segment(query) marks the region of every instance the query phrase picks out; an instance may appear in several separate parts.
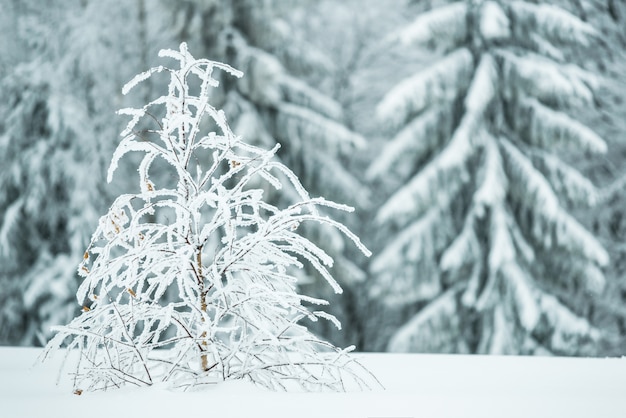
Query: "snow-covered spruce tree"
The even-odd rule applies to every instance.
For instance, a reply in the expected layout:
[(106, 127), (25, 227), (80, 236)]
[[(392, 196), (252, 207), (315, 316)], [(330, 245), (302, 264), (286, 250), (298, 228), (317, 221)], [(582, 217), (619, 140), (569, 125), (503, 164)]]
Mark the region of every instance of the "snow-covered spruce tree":
[[(132, 116), (111, 162), (108, 175), (110, 181), (121, 157), (132, 151), (145, 153), (139, 167), (140, 193), (119, 195), (99, 224), (78, 271), (85, 278), (76, 295), (84, 311), (69, 324), (60, 328), (48, 345), (46, 355), (67, 341), (68, 355), (79, 350), (74, 386), (76, 391), (104, 389), (130, 384), (142, 386), (164, 381), (183, 387), (242, 378), (269, 388), (289, 388), (297, 384), (307, 390), (329, 389), (344, 390), (347, 379), (365, 387), (368, 376), (347, 353), (354, 347), (340, 350), (310, 333), (300, 320), (336, 319), (323, 312), (310, 310), (302, 304), (323, 305), (326, 301), (297, 294), (291, 269), (309, 262), (338, 293), (342, 290), (326, 268), (333, 262), (325, 252), (298, 233), (301, 224), (312, 222), (333, 226), (349, 237), (364, 254), (370, 253), (345, 226), (317, 213), (317, 206), (348, 211), (352, 208), (319, 198), (310, 198), (294, 174), (274, 158), (278, 145), (268, 151), (245, 143), (230, 130), (224, 112), (209, 104), (210, 91), (219, 84), (213, 73), (220, 70), (240, 78), (242, 73), (225, 64), (191, 57), (184, 42), (179, 51), (162, 50), (159, 55), (177, 60), (180, 68), (156, 67), (135, 77), (123, 88), (124, 93), (159, 72), (169, 75), (168, 93), (139, 108), (122, 109), (118, 113)], [(257, 186), (262, 181), (281, 189), (277, 173), (284, 175), (299, 193), (300, 201), (282, 209), (263, 201), (264, 191)], [(159, 159), (167, 163), (178, 182), (174, 188), (163, 188), (151, 181), (150, 170)], [(168, 301), (163, 296), (169, 288), (178, 296)]]
[(370, 179), (387, 179), (396, 190), (377, 212), (377, 223), (391, 237), (370, 266), (374, 281), (371, 294), (410, 319), (394, 333), (387, 347), (391, 351), (433, 351), (499, 353), (544, 353), (573, 354), (590, 353), (601, 334), (585, 317), (583, 300), (592, 292), (601, 293), (605, 280), (601, 269), (608, 263), (607, 253), (591, 234), (567, 212), (576, 205), (593, 205), (597, 195), (593, 184), (560, 157), (570, 152), (605, 153), (605, 142), (571, 115), (593, 104), (597, 77), (566, 60), (568, 44), (581, 48), (590, 46), (597, 34), (591, 26), (559, 7), (519, 1), (476, 1), (458, 1), (420, 14), (413, 23), (392, 35), (390, 42), (404, 48), (427, 47), (444, 53), (440, 61), (396, 85), (377, 107), (378, 118), (396, 133), (369, 170)]
[[(267, 0), (220, 0), (211, 2), (187, 2), (182, 9), (176, 2), (176, 12), (179, 17), (179, 37), (205, 56), (215, 57), (242, 70), (247, 76), (239, 80), (223, 79), (223, 97), (216, 96), (216, 101), (229, 116), (233, 130), (255, 145), (271, 148), (276, 144), (281, 144), (280, 160), (292, 169), (310, 193), (340, 200), (357, 207), (366, 207), (369, 200), (369, 192), (350, 170), (352, 155), (367, 144), (363, 137), (346, 128), (341, 106), (312, 82), (325, 79), (333, 70), (333, 62), (305, 39), (300, 30), (287, 20), (294, 2)], [(353, 261), (355, 254), (337, 231), (327, 227), (311, 228), (305, 225), (301, 232), (335, 259), (335, 269), (347, 297), (336, 298), (324, 284), (323, 278), (310, 268), (301, 277), (300, 286), (308, 292), (332, 301), (331, 309), (344, 322), (353, 322), (353, 288), (361, 286), (366, 277), (365, 272)], [(328, 324), (319, 322), (313, 325), (316, 330), (339, 345), (349, 345), (358, 338), (354, 329), (339, 332)], [(295, 202), (299, 198), (294, 189), (287, 186), (279, 193), (266, 189), (266, 200), (276, 205)], [(354, 219), (340, 219), (349, 225)]]

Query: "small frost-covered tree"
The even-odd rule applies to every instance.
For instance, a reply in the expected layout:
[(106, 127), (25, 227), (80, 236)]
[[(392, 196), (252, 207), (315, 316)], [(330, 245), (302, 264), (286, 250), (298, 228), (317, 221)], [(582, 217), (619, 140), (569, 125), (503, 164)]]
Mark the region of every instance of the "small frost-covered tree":
[[(230, 130), (224, 112), (209, 104), (211, 90), (219, 84), (213, 72), (222, 71), (239, 78), (242, 73), (227, 65), (204, 59), (194, 59), (183, 42), (179, 51), (162, 50), (159, 55), (177, 60), (178, 68), (156, 67), (135, 77), (122, 89), (125, 94), (139, 83), (160, 73), (169, 76), (168, 93), (142, 107), (122, 109), (118, 112), (132, 117), (114, 154), (107, 177), (110, 181), (120, 158), (133, 150), (144, 154), (139, 167), (140, 193), (120, 195), (101, 219), (78, 271), (85, 278), (76, 295), (84, 311), (66, 326), (62, 326), (47, 347), (46, 355), (67, 341), (68, 355), (79, 352), (74, 383), (76, 391), (104, 389), (130, 384), (142, 386), (167, 381), (178, 387), (244, 378), (269, 388), (291, 388), (295, 383), (308, 390), (345, 388), (346, 378), (363, 386), (368, 378), (348, 353), (353, 347), (341, 350), (313, 335), (300, 323), (301, 319), (338, 321), (332, 316), (304, 305), (324, 305), (325, 301), (296, 293), (294, 271), (309, 262), (338, 293), (342, 290), (327, 270), (333, 260), (322, 250), (299, 234), (300, 224), (315, 222), (335, 227), (351, 239), (364, 254), (370, 253), (344, 225), (318, 213), (317, 206), (349, 211), (349, 207), (309, 196), (290, 169), (274, 159), (278, 146), (268, 151), (245, 143)], [(282, 185), (277, 174), (284, 176), (298, 192), (300, 201), (282, 209), (264, 201), (264, 182), (279, 190)], [(150, 173), (161, 162), (176, 180), (175, 188), (160, 187), (151, 180)]]
[(602, 334), (585, 319), (584, 300), (590, 292), (601, 293), (605, 280), (602, 270), (609, 257), (598, 241), (568, 212), (575, 206), (595, 204), (596, 192), (594, 185), (561, 157), (573, 152), (605, 153), (605, 141), (568, 114), (592, 105), (599, 78), (568, 61), (568, 46), (587, 48), (598, 35), (594, 28), (560, 7), (520, 1), (457, 1), (420, 14), (414, 22), (391, 36), (390, 42), (403, 48), (426, 47), (443, 53), (441, 60), (401, 82), (387, 94), (377, 108), (378, 117), (396, 134), (367, 173), (371, 179), (393, 179), (396, 190), (377, 212), (377, 223), (393, 230), (385, 247), (370, 265), (374, 280), (372, 295), (414, 316), (392, 336), (388, 349), (400, 351), (445, 351), (495, 353), (589, 353)]

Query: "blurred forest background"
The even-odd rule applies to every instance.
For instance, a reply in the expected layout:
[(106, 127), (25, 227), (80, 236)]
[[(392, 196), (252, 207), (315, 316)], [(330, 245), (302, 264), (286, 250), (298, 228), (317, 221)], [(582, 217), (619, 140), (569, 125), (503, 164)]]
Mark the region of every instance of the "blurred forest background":
[(124, 97), (120, 89), (132, 76), (156, 64), (158, 50), (187, 42), (192, 55), (225, 62), (245, 72), (243, 80), (223, 80), (216, 105), (224, 108), (234, 132), (263, 147), (281, 143), (280, 159), (294, 170), (310, 193), (356, 206), (356, 213), (343, 219), (375, 254), (367, 260), (331, 231), (304, 231), (336, 259), (333, 271), (345, 294), (335, 296), (313, 272), (302, 273), (302, 292), (330, 299), (329, 310), (343, 322), (342, 332), (324, 324), (312, 324), (316, 331), (338, 345), (357, 344), (357, 350), (462, 353), (588, 355), (626, 355), (626, 102), (626, 3), (620, 0), (495, 1), (393, 0), (0, 0), (0, 345), (42, 345), (50, 336), (49, 327), (67, 322), (81, 309), (74, 297), (79, 281), (76, 269), (98, 221), (115, 197), (136, 185), (136, 162), (130, 161), (109, 185), (104, 176), (126, 119), (115, 114), (116, 109), (145, 103), (165, 86), (143, 83), (140, 96)]

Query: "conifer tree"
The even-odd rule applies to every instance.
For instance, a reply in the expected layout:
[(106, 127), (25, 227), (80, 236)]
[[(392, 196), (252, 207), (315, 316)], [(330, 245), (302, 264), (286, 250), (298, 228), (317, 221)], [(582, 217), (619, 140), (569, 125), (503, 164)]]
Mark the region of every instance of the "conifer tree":
[[(247, 379), (271, 389), (289, 388), (296, 384), (307, 390), (325, 389), (345, 390), (347, 379), (364, 386), (369, 378), (347, 354), (354, 346), (341, 350), (311, 334), (300, 320), (326, 319), (339, 325), (333, 316), (304, 306), (328, 304), (324, 300), (297, 294), (292, 270), (309, 263), (338, 294), (342, 289), (328, 271), (333, 259), (320, 248), (300, 235), (299, 228), (311, 222), (334, 227), (351, 240), (364, 255), (370, 253), (344, 225), (318, 213), (320, 207), (349, 211), (353, 208), (320, 198), (311, 198), (290, 169), (274, 159), (279, 144), (268, 150), (248, 144), (231, 131), (224, 112), (212, 106), (211, 95), (220, 82), (214, 76), (221, 71), (241, 78), (242, 73), (227, 65), (204, 59), (194, 59), (183, 42), (179, 51), (163, 50), (158, 55), (178, 61), (176, 67), (159, 66), (138, 75), (122, 88), (125, 94), (150, 77), (167, 75), (167, 93), (138, 108), (125, 108), (118, 112), (131, 117), (109, 167), (108, 178), (110, 182), (121, 158), (132, 151), (144, 154), (139, 167), (140, 192), (120, 195), (101, 219), (78, 270), (84, 278), (76, 296), (84, 311), (53, 338), (46, 349), (51, 352), (68, 339), (67, 356), (78, 350), (74, 387), (77, 393), (126, 385), (148, 386), (163, 381), (178, 386), (216, 383), (227, 379)], [(280, 191), (283, 184), (277, 175), (287, 178), (300, 200), (282, 209), (265, 201), (265, 183)], [(157, 162), (164, 162), (176, 184), (171, 188), (151, 176)], [(163, 297), (169, 289), (176, 297)]]
[(371, 179), (380, 179), (395, 190), (377, 213), (378, 228), (392, 233), (383, 250), (371, 263), (372, 295), (403, 316), (412, 315), (393, 335), (387, 347), (391, 351), (437, 351), (495, 353), (539, 353), (578, 354), (590, 352), (602, 333), (590, 325), (579, 302), (589, 292), (601, 293), (605, 282), (602, 270), (609, 257), (597, 240), (569, 213), (572, 208), (596, 203), (596, 190), (592, 183), (560, 157), (571, 152), (604, 153), (607, 145), (598, 135), (576, 120), (576, 113), (593, 104), (598, 77), (568, 61), (568, 47), (591, 47), (599, 35), (594, 28), (560, 7), (523, 1), (456, 1), (420, 14), (411, 24), (390, 36), (388, 43), (403, 48), (429, 48), (442, 54), (440, 60), (399, 83), (380, 102), (376, 114), (394, 135), (367, 173)]

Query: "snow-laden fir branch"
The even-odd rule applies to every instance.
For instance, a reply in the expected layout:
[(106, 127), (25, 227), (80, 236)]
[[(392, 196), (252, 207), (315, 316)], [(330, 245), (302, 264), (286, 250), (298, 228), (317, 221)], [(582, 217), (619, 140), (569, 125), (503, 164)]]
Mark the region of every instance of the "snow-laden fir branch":
[(472, 79), (464, 101), (466, 114), (475, 119), (479, 119), (483, 118), (483, 114), (486, 110), (493, 99), (498, 88), (498, 84), (497, 73), (493, 57), (489, 54), (483, 54), (481, 57)]
[(561, 8), (550, 4), (534, 4), (523, 1), (514, 1), (509, 4), (510, 11), (518, 24), (520, 36), (522, 33), (526, 35), (534, 33), (542, 38), (561, 43), (572, 43), (584, 46), (589, 45), (590, 40), (600, 35), (593, 27), (576, 16)]
[[(279, 146), (267, 150), (245, 143), (231, 131), (224, 113), (209, 103), (211, 89), (219, 84), (212, 72), (219, 70), (241, 77), (242, 73), (222, 63), (192, 57), (183, 42), (179, 51), (162, 50), (159, 55), (177, 61), (178, 68), (158, 67), (136, 77), (124, 88), (125, 93), (157, 72), (171, 76), (167, 94), (138, 109), (124, 109), (120, 113), (132, 116), (109, 168), (109, 179), (123, 156), (133, 150), (145, 153), (139, 168), (140, 193), (120, 195), (102, 218), (78, 269), (84, 279), (76, 294), (84, 312), (67, 325), (59, 328), (45, 351), (47, 355), (65, 342), (70, 356), (76, 350), (81, 357), (75, 367), (75, 390), (92, 390), (131, 385), (143, 386), (163, 382), (184, 387), (242, 378), (273, 389), (286, 389), (298, 386), (307, 390), (338, 389), (375, 384), (375, 379), (347, 354), (355, 347), (341, 350), (313, 335), (299, 320), (328, 320), (339, 328), (338, 321), (329, 313), (308, 309), (306, 304), (325, 305), (327, 301), (297, 294), (295, 271), (309, 263), (338, 294), (343, 291), (329, 270), (334, 260), (322, 249), (298, 233), (303, 224), (315, 223), (336, 229), (366, 255), (370, 254), (358, 237), (340, 223), (318, 213), (317, 207), (350, 212), (352, 208), (320, 198), (311, 198), (294, 174), (274, 158)], [(264, 190), (260, 184), (279, 190), (286, 179), (299, 196), (299, 200), (283, 210), (264, 201)], [(158, 159), (172, 166), (177, 179), (176, 188), (164, 189), (150, 180), (151, 167)], [(205, 126), (212, 126), (216, 130), (204, 135)]]
[(482, 169), (482, 181), (473, 196), (473, 201), (475, 205), (477, 216), (483, 217), (485, 208), (491, 208), (504, 205), (508, 188), (508, 183), (503, 166), (502, 157), (498, 148), (497, 139), (487, 133), (485, 134), (484, 161)]
[[(398, 330), (389, 342), (387, 347), (388, 351), (395, 352), (414, 352), (418, 347), (425, 352), (438, 352), (454, 347), (454, 343), (450, 341), (450, 337), (453, 333), (447, 334), (437, 333), (437, 330), (442, 328), (454, 330), (460, 333), (461, 329), (456, 300), (460, 285), (457, 285), (435, 298), (432, 302)], [(459, 351), (463, 352), (463, 350), (454, 350)]]
[(590, 106), (595, 102), (593, 92), (597, 87), (600, 81), (596, 76), (574, 65), (558, 65), (553, 61), (537, 55), (529, 54), (523, 58), (503, 50), (498, 50), (496, 55), (502, 59), (503, 81), (507, 87), (508, 91), (517, 92), (518, 95), (527, 95), (551, 106), (561, 107)]
[[(512, 197), (535, 212), (537, 217), (531, 230), (527, 231), (540, 245), (547, 249), (557, 247), (562, 247), (580, 254), (602, 266), (606, 266), (609, 258), (606, 251), (592, 234), (588, 231), (561, 207), (557, 197), (544, 176), (535, 169), (530, 161), (511, 143), (503, 139), (500, 144), (507, 163), (507, 173), (511, 180), (511, 191)], [(553, 233), (547, 233), (546, 228), (550, 229)]]
[(294, 105), (306, 108), (318, 113), (332, 120), (340, 120), (343, 115), (343, 110), (339, 104), (334, 100), (326, 96), (309, 86), (305, 83), (293, 77), (283, 74), (279, 82), (284, 100)]
[(427, 47), (431, 49), (437, 49), (446, 50), (454, 48), (460, 45), (467, 37), (467, 2), (456, 2), (424, 13), (420, 15), (409, 25), (401, 30), (394, 33), (385, 40), (386, 43), (393, 44), (399, 42), (405, 47), (415, 46), (414, 45)]
[[(453, 237), (453, 220), (450, 214), (435, 206), (413, 223), (407, 226), (389, 243), (387, 247), (374, 258), (370, 268), (371, 272), (377, 276), (377, 281), (371, 284), (369, 292), (372, 297), (378, 298), (382, 297), (387, 305), (392, 306), (400, 303), (404, 304), (431, 298), (441, 292), (441, 285), (436, 267), (430, 261), (436, 259)], [(417, 283), (414, 278), (418, 275), (424, 278)]]
[(449, 118), (439, 106), (433, 106), (405, 126), (381, 151), (380, 155), (373, 161), (366, 174), (369, 179), (373, 180), (377, 178), (388, 177), (393, 174), (401, 180), (406, 180), (413, 169), (415, 161), (421, 160), (439, 146), (446, 136), (444, 132), (439, 132), (449, 125)]
[(523, 98), (519, 100), (514, 124), (522, 139), (535, 146), (551, 150), (569, 150), (573, 151), (582, 150), (593, 153), (605, 153), (607, 149), (606, 142), (589, 128), (562, 112), (555, 111), (543, 105), (535, 99)]
[(474, 231), (474, 216), (467, 216), (461, 231), (442, 254), (439, 264), (442, 272), (451, 273), (458, 271), (465, 265), (471, 265), (476, 258), (480, 255), (480, 245), (477, 237)]
[(573, 207), (580, 206), (594, 206), (597, 202), (598, 193), (596, 188), (590, 180), (582, 175), (579, 171), (552, 155), (541, 151), (533, 153), (533, 163), (544, 175), (560, 200)]
[(466, 89), (471, 78), (473, 58), (469, 50), (465, 48), (461, 48), (447, 56), (431, 67), (415, 75), (404, 80), (387, 93), (376, 109), (377, 117), (391, 128), (396, 128), (403, 125), (409, 116), (416, 114), (432, 104), (442, 101), (450, 102)]
[(537, 298), (534, 291), (531, 280), (523, 269), (518, 264), (511, 262), (503, 266), (502, 275), (503, 280), (505, 280), (516, 310), (517, 310), (519, 320), (522, 327), (530, 332), (535, 328), (540, 318), (541, 312), (537, 302)]
[(572, 343), (579, 344), (585, 340), (596, 342), (602, 337), (601, 332), (590, 324), (588, 320), (580, 317), (575, 314), (561, 303), (556, 297), (544, 293), (539, 300), (541, 311), (545, 313), (546, 317), (546, 321), (552, 331), (550, 342), (550, 346), (558, 353), (566, 353)]

